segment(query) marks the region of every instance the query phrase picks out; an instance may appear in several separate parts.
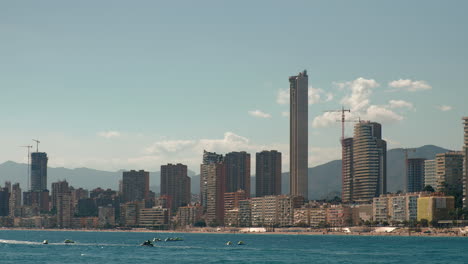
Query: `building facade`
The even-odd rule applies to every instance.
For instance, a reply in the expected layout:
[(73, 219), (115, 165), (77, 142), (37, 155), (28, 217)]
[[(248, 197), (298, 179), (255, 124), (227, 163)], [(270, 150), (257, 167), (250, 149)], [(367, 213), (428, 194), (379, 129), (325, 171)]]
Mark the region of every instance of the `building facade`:
[(224, 163), (215, 163), (203, 165), (207, 178), (207, 196), (206, 223), (209, 225), (222, 225), (224, 222), (224, 200), (225, 188), (226, 184), (225, 177), (226, 172), (225, 168)]
[(191, 179), (187, 175), (187, 166), (179, 163), (180, 164), (169, 164), (161, 166), (161, 179), (160, 181), (161, 195), (165, 195), (171, 197), (171, 208), (172, 212), (176, 213), (180, 206), (185, 206), (190, 203), (191, 195), (190, 187)]
[(437, 191), (442, 192), (462, 192), (463, 188), (463, 164), (464, 156), (461, 151), (449, 151), (451, 152), (436, 154), (436, 159)]
[(208, 165), (216, 163), (221, 163), (223, 160), (223, 156), (214, 152), (208, 152), (204, 149), (202, 163), (200, 167), (200, 202), (206, 212), (207, 204), (207, 193), (208, 187), (207, 189), (208, 181), (207, 182), (208, 175)]
[(362, 121), (355, 125), (354, 133), (353, 146), (353, 201), (365, 202), (372, 201), (373, 198), (385, 193), (386, 193), (386, 151), (387, 153), (386, 141), (382, 140), (382, 129), (380, 124), (378, 123), (366, 121)]
[(256, 197), (260, 197), (268, 195), (281, 195), (281, 165), (282, 161), (281, 157), (281, 153), (275, 150), (269, 151), (263, 151), (256, 154)]
[(346, 138), (342, 140), (342, 201), (345, 203), (352, 201), (353, 197), (353, 138)]
[(433, 187), (434, 189), (434, 191), (437, 187), (437, 182), (436, 165), (436, 161), (435, 159), (433, 160), (425, 160), (424, 163), (424, 187), (429, 186)]
[(122, 186), (123, 196), (123, 202), (138, 201), (148, 199), (149, 193), (149, 172), (142, 170), (136, 171), (132, 170), (130, 171), (124, 171), (123, 174)]
[(42, 152), (34, 152), (32, 153), (31, 154), (31, 191), (40, 191), (47, 190), (47, 168), (48, 158), (46, 153)]
[(305, 70), (296, 76), (289, 77), (290, 87), (290, 195), (301, 196), (308, 200), (308, 76)]
[(224, 161), (226, 173), (226, 192), (235, 192), (239, 190), (244, 190), (247, 196), (250, 197), (250, 171), (251, 163), (250, 154), (243, 151), (239, 152), (232, 152), (225, 154)]
[(464, 123), (464, 143), (463, 148), (464, 160), (464, 164), (463, 171), (464, 169), (463, 186), (463, 198), (464, 196), (463, 202), (463, 206), (464, 208), (468, 207), (468, 117), (464, 117), (463, 119)]
[(419, 192), (423, 190), (424, 186), (424, 176), (425, 178), (424, 171), (424, 165), (425, 159), (419, 158), (409, 158), (411, 159), (407, 159), (407, 164), (406, 168), (407, 170), (406, 175), (407, 179), (406, 181), (407, 185), (406, 188), (406, 192)]

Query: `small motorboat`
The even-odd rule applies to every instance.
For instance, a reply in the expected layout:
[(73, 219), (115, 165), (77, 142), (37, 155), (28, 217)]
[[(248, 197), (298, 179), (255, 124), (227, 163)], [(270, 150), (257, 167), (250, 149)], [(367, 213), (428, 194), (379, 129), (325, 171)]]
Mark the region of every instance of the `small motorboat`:
[(158, 242), (163, 241), (159, 238), (153, 238), (153, 242)]
[(246, 244), (242, 241), (240, 241), (236, 244), (240, 245), (244, 245)]
[(229, 241), (225, 244), (228, 245), (232, 245), (232, 243), (233, 242)]
[(178, 237), (169, 237), (164, 240), (166, 242), (183, 241), (185, 239)]
[(48, 244), (48, 240), (45, 240), (41, 243), (44, 244)]
[(67, 239), (63, 242), (66, 244), (70, 244), (75, 243), (73, 240)]
[(149, 240), (145, 241), (140, 245), (142, 246), (146, 246), (153, 247), (154, 246), (152, 242)]

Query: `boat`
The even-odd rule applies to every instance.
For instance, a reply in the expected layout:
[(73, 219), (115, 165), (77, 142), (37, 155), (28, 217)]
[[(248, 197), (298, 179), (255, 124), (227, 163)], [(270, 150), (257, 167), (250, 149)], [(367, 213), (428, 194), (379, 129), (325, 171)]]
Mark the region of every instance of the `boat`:
[(166, 242), (183, 241), (185, 239), (178, 237), (169, 237), (164, 240)]
[(48, 240), (45, 240), (41, 243), (44, 244), (48, 244)]
[(75, 243), (73, 240), (67, 239), (63, 242), (67, 244)]
[(154, 246), (152, 242), (149, 240), (145, 241), (140, 245), (142, 246), (146, 246), (153, 247)]
[(163, 241), (159, 238), (153, 238), (153, 242), (158, 242)]
[(242, 241), (240, 241), (236, 244), (240, 245), (244, 245), (246, 244)]
[(225, 244), (228, 245), (232, 245), (232, 243), (233, 242), (229, 241)]

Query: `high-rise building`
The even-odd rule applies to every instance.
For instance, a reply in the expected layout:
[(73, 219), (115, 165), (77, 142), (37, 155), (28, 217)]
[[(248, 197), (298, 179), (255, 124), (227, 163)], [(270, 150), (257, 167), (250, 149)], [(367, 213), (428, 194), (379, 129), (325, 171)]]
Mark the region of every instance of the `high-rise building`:
[(419, 192), (423, 190), (424, 186), (424, 163), (425, 159), (421, 158), (409, 158), (411, 159), (407, 159), (407, 174), (406, 172), (407, 181), (406, 192), (412, 193), (415, 192)]
[(219, 163), (223, 161), (223, 157), (221, 154), (217, 154), (213, 152), (208, 152), (204, 149), (202, 163), (200, 167), (200, 200), (204, 210), (206, 210), (207, 204), (207, 186), (208, 166), (204, 166), (215, 163)]
[(290, 194), (296, 196), (303, 196), (307, 201), (308, 197), (308, 76), (305, 70), (296, 76), (289, 77), (290, 87)]
[(148, 199), (149, 191), (149, 172), (142, 170), (136, 171), (132, 170), (130, 171), (124, 171), (123, 174), (122, 188), (123, 194), (123, 202), (138, 201)]
[(15, 215), (16, 217), (16, 212), (20, 209), (22, 202), (22, 194), (21, 189), (19, 183), (16, 183), (12, 185), (12, 189), (10, 195), (9, 206), (10, 216), (14, 217)]
[(58, 207), (58, 195), (62, 193), (69, 193), (70, 191), (69, 185), (67, 181), (65, 180), (61, 181), (60, 181), (52, 183), (52, 207), (53, 208), (57, 209)]
[(467, 117), (463, 117), (464, 125), (464, 144), (463, 148), (464, 158), (464, 173), (463, 184), (464, 182), (463, 195), (464, 199), (463, 200), (463, 206), (464, 208), (468, 207), (468, 115)]
[(463, 152), (459, 151), (452, 151), (445, 153), (440, 153), (436, 155), (436, 164), (437, 186), (437, 191), (444, 192), (451, 192), (453, 191), (458, 192), (462, 192), (463, 188), (463, 163), (464, 157)]
[(386, 193), (386, 141), (382, 140), (382, 131), (381, 126), (379, 123), (367, 121), (362, 121), (355, 125), (354, 131), (353, 148), (353, 201), (363, 202), (370, 201), (381, 194)]
[(206, 223), (210, 225), (222, 225), (224, 222), (224, 196), (226, 183), (225, 176), (226, 172), (224, 163), (215, 163), (203, 165), (206, 172), (207, 189), (206, 214)]
[(346, 203), (352, 201), (353, 195), (353, 138), (346, 138), (342, 140), (342, 201)]
[(48, 158), (46, 153), (42, 152), (35, 152), (31, 153), (31, 190), (34, 191), (40, 191), (47, 190), (47, 168)]
[(7, 187), (3, 187), (5, 188), (0, 188), (0, 216), (8, 216), (9, 214), (9, 203), (10, 195), (9, 191)]
[(226, 170), (226, 192), (235, 192), (239, 190), (245, 190), (247, 197), (250, 197), (250, 154), (243, 151), (241, 152), (231, 152), (226, 154), (224, 158), (224, 162)]
[(224, 210), (226, 211), (234, 209), (239, 207), (239, 201), (247, 199), (247, 196), (245, 191), (243, 190), (239, 190), (236, 192), (226, 192), (224, 195)]
[(69, 192), (62, 192), (57, 194), (56, 198), (57, 220), (57, 226), (60, 228), (67, 228), (71, 227), (71, 223), (73, 212), (72, 208), (71, 193)]
[(424, 163), (424, 187), (429, 186), (433, 187), (435, 190), (437, 187), (437, 182), (436, 167), (436, 163), (435, 159), (433, 160), (425, 160)]
[(281, 153), (275, 150), (269, 151), (263, 151), (256, 154), (256, 197), (260, 197), (268, 195), (281, 195), (281, 168), (282, 164)]
[(187, 166), (179, 163), (177, 164), (169, 164), (161, 166), (161, 177), (160, 181), (161, 195), (166, 195), (171, 197), (172, 206), (171, 211), (176, 213), (180, 206), (185, 206), (190, 203), (191, 195), (190, 189), (190, 185), (191, 179), (187, 175)]

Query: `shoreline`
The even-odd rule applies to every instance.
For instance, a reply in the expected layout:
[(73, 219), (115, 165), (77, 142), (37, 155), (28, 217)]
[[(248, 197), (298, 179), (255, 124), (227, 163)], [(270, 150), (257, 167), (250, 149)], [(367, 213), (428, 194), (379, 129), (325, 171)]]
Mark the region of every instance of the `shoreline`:
[(336, 236), (386, 236), (417, 237), (468, 237), (468, 233), (461, 232), (461, 227), (457, 230), (449, 229), (438, 230), (435, 232), (431, 229), (431, 233), (417, 232), (411, 232), (400, 230), (397, 232), (345, 232), (321, 230), (307, 231), (284, 231), (262, 232), (242, 232), (231, 230), (221, 230), (217, 231), (197, 229), (189, 230), (191, 229), (177, 230), (152, 230), (141, 228), (136, 228), (127, 230), (111, 229), (52, 229), (30, 228), (9, 228), (1, 227), (0, 231), (34, 231), (63, 232), (107, 232), (150, 233), (183, 233), (190, 234), (188, 233), (201, 234), (246, 234), (269, 235), (297, 235)]

